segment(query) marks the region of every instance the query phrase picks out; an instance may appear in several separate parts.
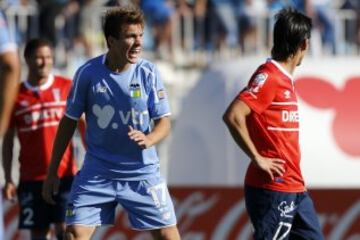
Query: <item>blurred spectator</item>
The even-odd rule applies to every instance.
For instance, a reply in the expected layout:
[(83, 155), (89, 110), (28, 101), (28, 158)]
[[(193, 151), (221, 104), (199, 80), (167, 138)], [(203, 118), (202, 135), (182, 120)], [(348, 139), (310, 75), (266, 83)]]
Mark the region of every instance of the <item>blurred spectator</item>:
[(146, 23), (153, 29), (154, 49), (158, 57), (162, 59), (166, 59), (170, 58), (173, 52), (172, 39), (172, 21), (174, 21), (175, 8), (173, 1), (163, 0), (140, 0), (140, 6), (145, 15)]
[[(315, 23), (315, 27), (319, 30), (321, 34), (321, 38), (323, 46), (323, 50), (328, 53), (336, 54), (337, 52), (335, 38), (335, 29), (334, 22), (335, 24), (334, 18), (335, 14), (334, 10), (331, 5), (332, 1), (330, 0), (323, 0), (311, 1), (312, 7), (305, 4), (310, 4), (310, 0), (303, 0), (304, 2), (308, 2), (304, 4), (305, 9), (303, 10), (311, 11), (311, 8), (313, 8), (313, 19)], [(312, 17), (311, 12), (306, 14)]]
[(226, 46), (231, 47), (236, 47), (238, 40), (237, 38), (238, 34), (238, 29), (235, 10), (236, 8), (236, 3), (231, 0), (209, 0), (210, 6), (210, 27), (212, 43), (214, 44), (216, 49), (221, 50)]
[(258, 38), (257, 34), (259, 25), (259, 17), (263, 16), (266, 12), (266, 5), (265, 1), (261, 0), (240, 0), (238, 8), (238, 14), (239, 36), (239, 41), (240, 47), (242, 52), (247, 53), (254, 53), (256, 50), (256, 45)]
[(356, 17), (353, 19), (346, 20), (346, 33), (345, 31), (346, 36), (346, 40), (350, 45), (355, 45), (357, 46), (359, 52), (360, 42), (360, 1), (356, 0), (344, 0), (341, 6), (341, 9), (348, 10), (350, 10), (354, 12)]

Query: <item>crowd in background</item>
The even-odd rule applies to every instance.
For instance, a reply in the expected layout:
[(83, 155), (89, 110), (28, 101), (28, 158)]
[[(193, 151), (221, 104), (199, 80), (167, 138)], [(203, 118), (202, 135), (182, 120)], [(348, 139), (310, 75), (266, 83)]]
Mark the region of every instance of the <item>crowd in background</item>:
[(314, 25), (312, 54), (358, 54), (360, 45), (360, 2), (355, 0), (214, 0), (1, 0), (1, 7), (6, 13), (11, 28), (20, 47), (30, 38), (39, 36), (49, 39), (56, 49), (56, 63), (58, 67), (69, 65), (70, 58), (81, 56), (85, 58), (91, 57), (104, 50), (105, 45), (101, 30), (101, 17), (106, 8), (113, 6), (131, 4), (138, 5), (144, 12), (146, 19), (144, 42), (144, 48), (155, 58), (173, 61), (177, 52), (186, 53), (200, 52), (217, 53), (228, 50), (241, 54), (256, 54), (268, 52), (271, 40), (271, 34), (270, 30), (273, 23), (273, 15), (280, 9), (284, 7), (292, 7), (300, 10), (313, 18)]

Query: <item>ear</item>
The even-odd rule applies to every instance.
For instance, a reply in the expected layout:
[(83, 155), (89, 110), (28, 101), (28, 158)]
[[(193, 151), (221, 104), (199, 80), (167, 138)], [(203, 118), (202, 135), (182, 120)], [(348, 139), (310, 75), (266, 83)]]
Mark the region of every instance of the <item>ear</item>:
[(308, 49), (309, 47), (309, 43), (310, 43), (309, 39), (305, 39), (304, 42), (303, 40), (300, 46), (301, 51), (304, 51)]
[(114, 43), (116, 39), (112, 36), (109, 36), (107, 39), (107, 43), (109, 48), (111, 48), (111, 47)]

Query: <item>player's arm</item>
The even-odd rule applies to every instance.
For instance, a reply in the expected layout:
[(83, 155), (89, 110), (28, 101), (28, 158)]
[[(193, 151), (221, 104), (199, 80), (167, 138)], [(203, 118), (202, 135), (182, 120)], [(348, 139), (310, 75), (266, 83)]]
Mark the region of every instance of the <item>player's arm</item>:
[(9, 128), (5, 133), (3, 140), (2, 149), (3, 168), (4, 172), (5, 180), (5, 185), (3, 190), (5, 199), (10, 200), (14, 200), (16, 196), (16, 187), (13, 180), (12, 175), (12, 170), (13, 150), (15, 134), (15, 128)]
[(13, 51), (8, 51), (0, 54), (0, 87), (1, 91), (0, 98), (0, 135), (3, 135), (6, 130), (11, 113), (13, 105), (15, 99), (19, 84), (20, 74), (20, 67), (19, 58), (17, 52)]
[(229, 130), (233, 138), (237, 144), (249, 157), (258, 167), (268, 173), (268, 174), (273, 181), (275, 175), (282, 176), (284, 172), (283, 163), (284, 165), (285, 161), (280, 159), (267, 158), (260, 155), (257, 150), (253, 142), (250, 137), (248, 129), (246, 123), (246, 118), (251, 112), (250, 107), (244, 102), (240, 100), (235, 99), (230, 105), (224, 114), (223, 119)]
[(58, 192), (59, 184), (59, 178), (57, 173), (59, 165), (61, 161), (63, 155), (76, 129), (77, 123), (78, 121), (70, 118), (64, 115), (60, 122), (56, 135), (54, 143), (53, 148), (50, 165), (48, 171), (47, 177), (43, 185), (42, 193), (44, 200), (51, 204), (55, 204), (55, 201), (53, 199), (53, 194), (56, 194)]
[(79, 131), (82, 143), (85, 149), (87, 149), (86, 141), (85, 141), (86, 125), (86, 121), (84, 115), (82, 115), (78, 122), (77, 127), (78, 131)]
[(171, 128), (171, 122), (169, 117), (165, 116), (156, 120), (154, 120), (154, 127), (150, 133), (146, 135), (142, 132), (134, 129), (133, 127), (129, 126), (129, 130), (128, 134), (130, 138), (131, 139), (137, 143), (141, 148), (148, 148), (154, 145), (155, 145), (165, 138), (169, 133)]

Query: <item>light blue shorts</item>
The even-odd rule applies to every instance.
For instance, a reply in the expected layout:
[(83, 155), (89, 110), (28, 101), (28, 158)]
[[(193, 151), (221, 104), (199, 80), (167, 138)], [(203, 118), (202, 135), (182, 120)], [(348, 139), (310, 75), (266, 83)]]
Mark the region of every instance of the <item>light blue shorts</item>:
[(134, 229), (145, 230), (157, 229), (166, 227), (176, 225), (176, 218), (174, 209), (165, 180), (161, 177), (156, 176), (150, 179), (137, 181), (131, 181), (111, 180), (96, 176), (84, 176), (80, 171), (74, 180), (66, 212), (66, 225), (72, 225), (77, 224), (91, 226), (114, 224), (115, 210), (117, 205), (120, 204), (127, 211), (131, 225)]

